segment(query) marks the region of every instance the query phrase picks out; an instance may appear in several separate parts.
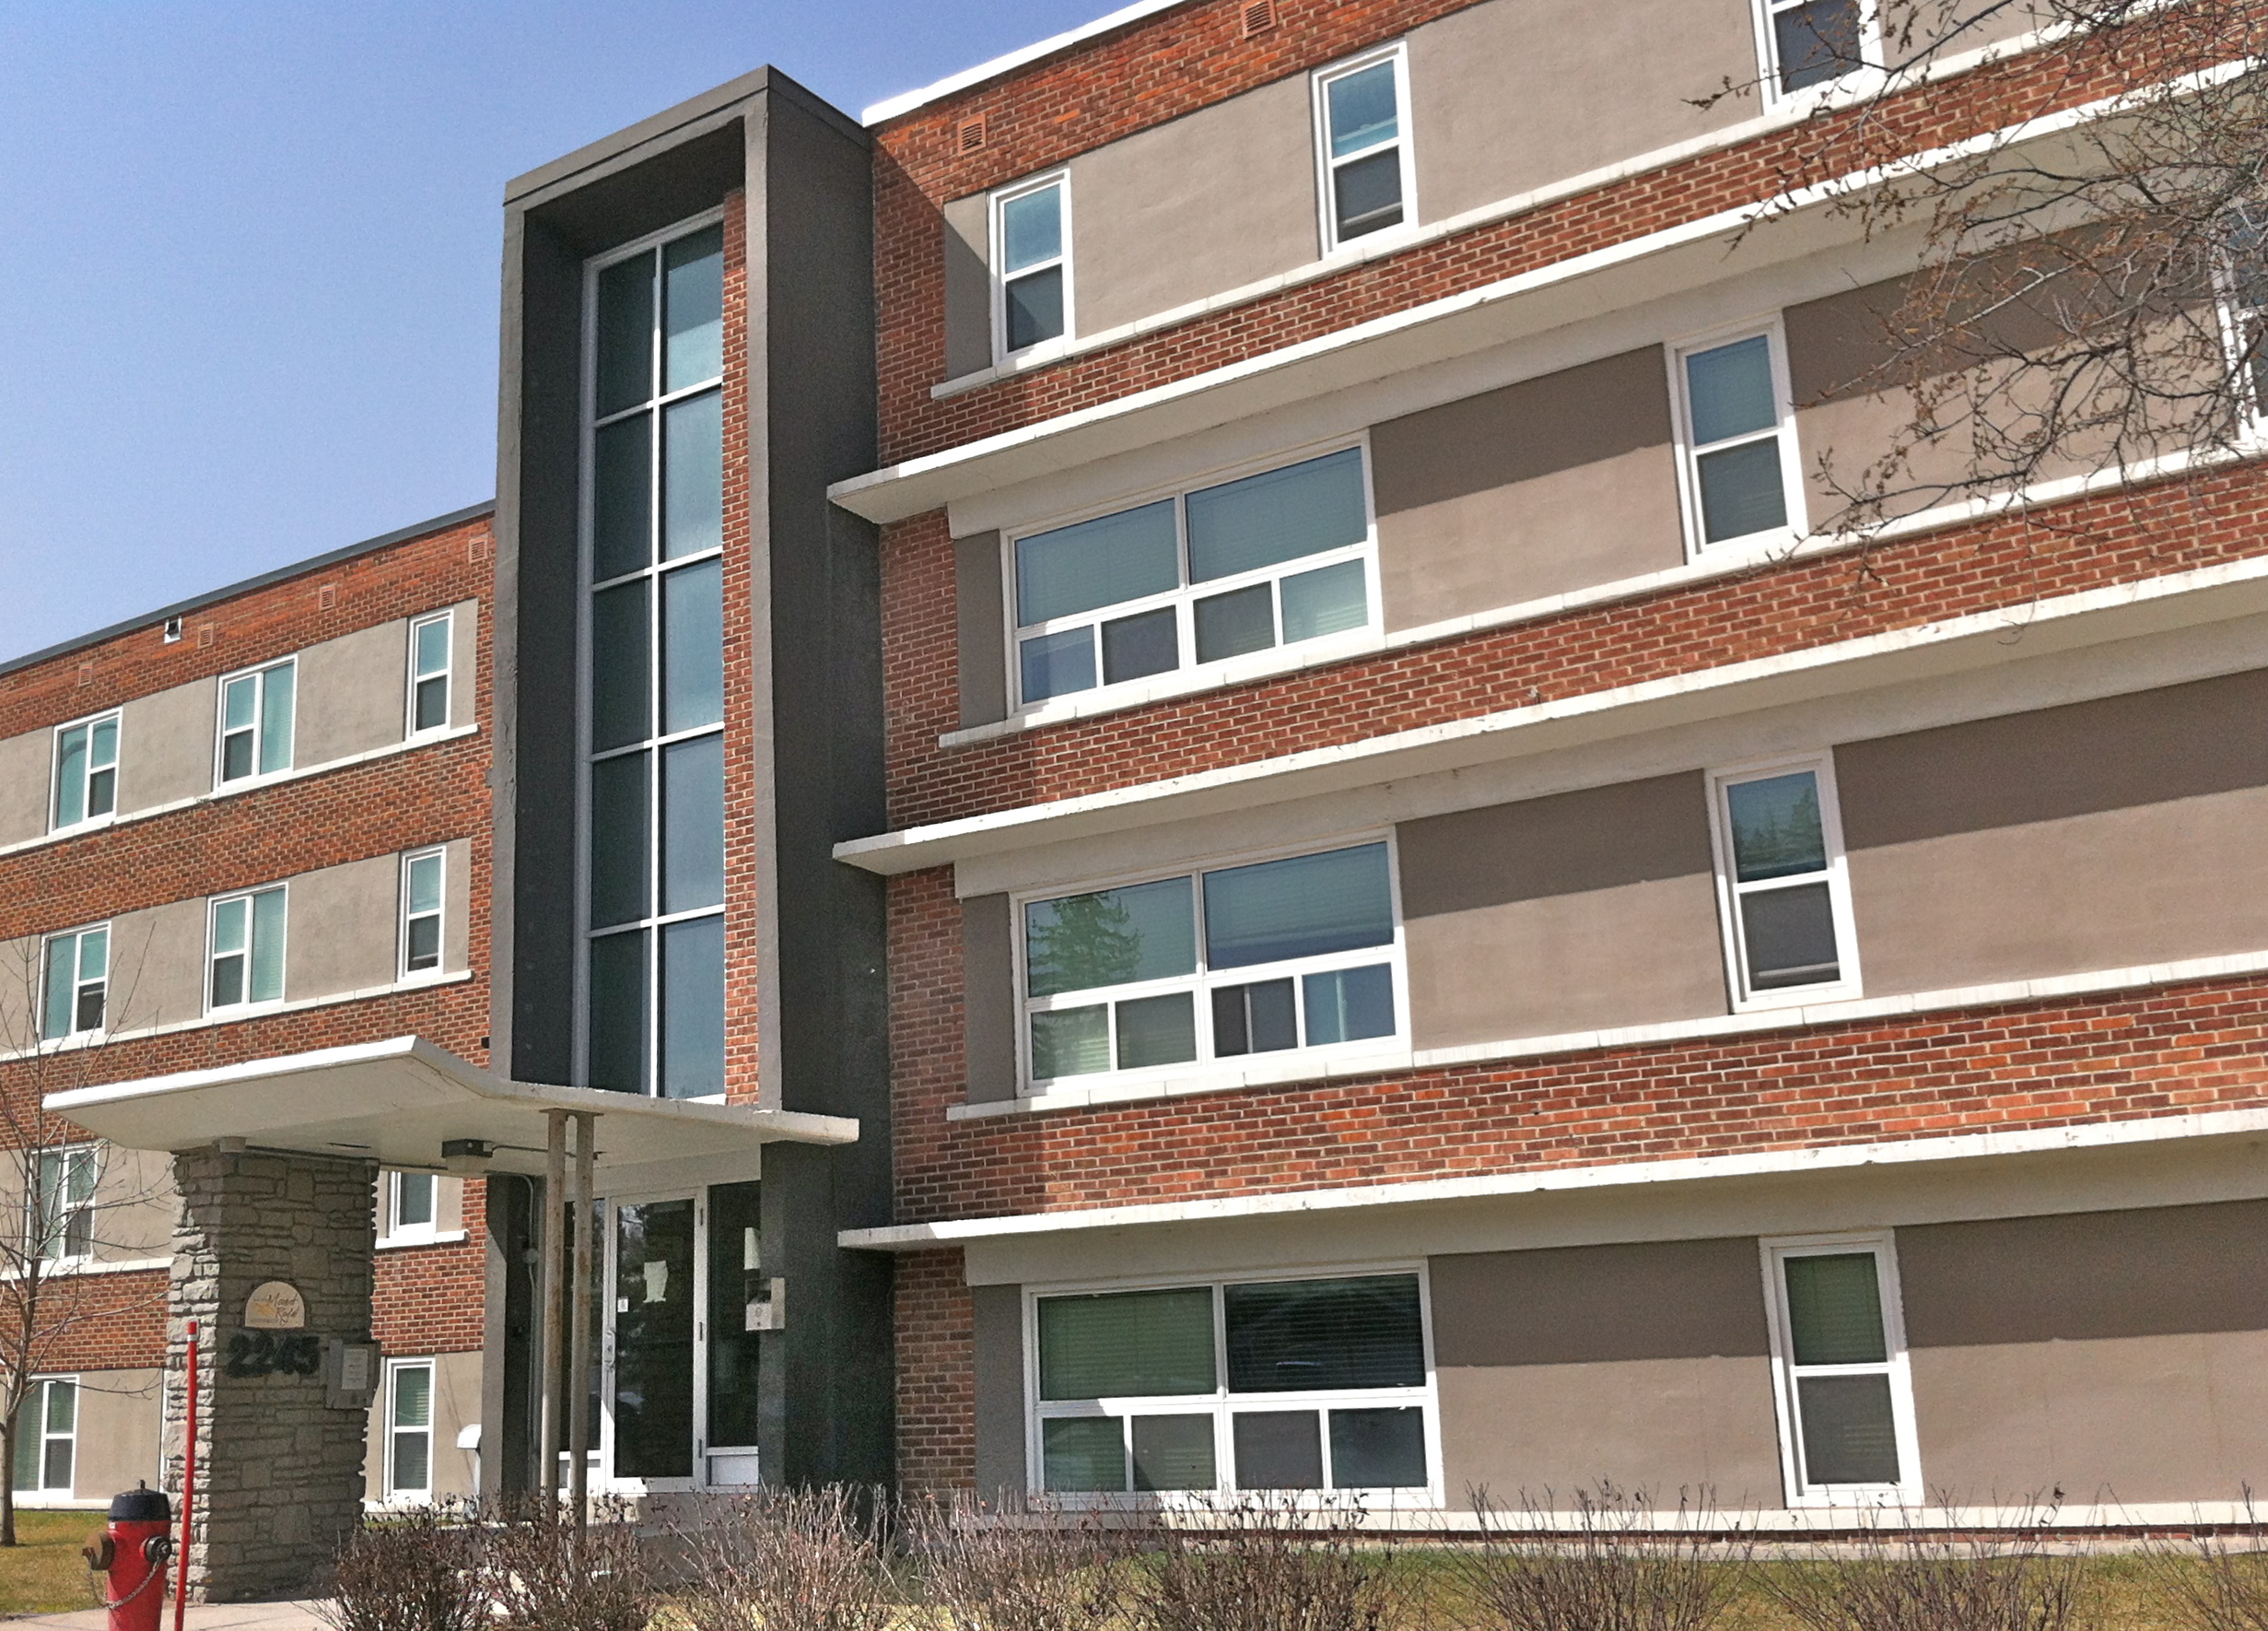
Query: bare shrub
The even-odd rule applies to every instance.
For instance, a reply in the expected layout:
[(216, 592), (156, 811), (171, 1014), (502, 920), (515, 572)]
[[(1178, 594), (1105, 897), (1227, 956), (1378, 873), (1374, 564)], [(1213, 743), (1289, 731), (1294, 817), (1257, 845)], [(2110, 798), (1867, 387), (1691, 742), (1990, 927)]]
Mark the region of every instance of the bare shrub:
[(921, 1571), (924, 1601), (935, 1631), (1095, 1631), (1116, 1620), (1126, 1600), (1126, 1578), (1118, 1566), (1125, 1547), (1094, 1519), (1039, 1511), (999, 1520), (964, 1498), (927, 1503), (909, 1510), (906, 1531), (911, 1552)]
[(1447, 1567), (1471, 1626), (1491, 1631), (1702, 1631), (1717, 1623), (1738, 1594), (1752, 1543), (1746, 1533), (1713, 1534), (1707, 1529), (1708, 1505), (1681, 1499), (1675, 1510), (1658, 1511), (1645, 1495), (1603, 1486), (1575, 1494), (1572, 1528), (1552, 1508), (1549, 1491), (1541, 1503), (1525, 1496), (1518, 1514), (1500, 1512), (1481, 1491), (1473, 1499), (1480, 1531), (1478, 1544), (1452, 1552)]
[(519, 1631), (645, 1631), (654, 1596), (646, 1544), (623, 1504), (596, 1502), (593, 1519), (580, 1532), (556, 1503), (538, 1499), (514, 1508), (482, 1531), (480, 1570), (485, 1625)]
[(887, 1631), (895, 1615), (887, 1551), (869, 1505), (840, 1485), (822, 1489), (767, 1491), (731, 1500), (707, 1500), (692, 1509), (693, 1521), (674, 1531), (682, 1548), (681, 1567), (686, 1591), (673, 1605), (694, 1631), (748, 1631), (758, 1625), (779, 1631)]
[(334, 1561), (335, 1597), (318, 1611), (333, 1631), (471, 1631), (487, 1617), (475, 1569), (477, 1556), (474, 1536), (462, 1509), (452, 1502), (368, 1518), (343, 1543)]
[(2268, 1631), (2268, 1531), (2263, 1531), (2247, 1490), (2245, 1524), (2230, 1531), (2204, 1531), (2187, 1541), (2167, 1541), (2151, 1544), (2145, 1552), (2145, 1574), (2181, 1623), (2196, 1631)]
[(2048, 1551), (2044, 1513), (2035, 1514), (2012, 1532), (1964, 1535), (1913, 1526), (1908, 1512), (1895, 1532), (1871, 1527), (1835, 1556), (1783, 1556), (1776, 1567), (1761, 1575), (1763, 1590), (1809, 1631), (2077, 1631), (2092, 1624), (2082, 1557)]
[(1133, 1577), (1131, 1619), (1140, 1631), (1405, 1631), (1420, 1606), (1398, 1571), (1392, 1541), (1362, 1542), (1352, 1537), (1363, 1519), (1360, 1504), (1350, 1500), (1318, 1508), (1300, 1507), (1292, 1497), (1256, 1496), (1191, 1503), (1185, 1520), (1160, 1522), (1147, 1532), (1152, 1553)]

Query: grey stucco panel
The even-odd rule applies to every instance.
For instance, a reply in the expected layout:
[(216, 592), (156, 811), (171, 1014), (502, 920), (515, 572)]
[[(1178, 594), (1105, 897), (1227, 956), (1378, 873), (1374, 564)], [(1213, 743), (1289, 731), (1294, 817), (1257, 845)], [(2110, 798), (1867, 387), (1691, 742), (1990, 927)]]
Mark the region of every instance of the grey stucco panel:
[(305, 874), (289, 880), (286, 955), (286, 997), (293, 1001), (390, 984), (396, 978), (400, 859), (390, 854)]
[(194, 1019), (205, 1012), (205, 981), (207, 942), (207, 901), (194, 898), (125, 914), (112, 920), (110, 956), (109, 1018), (113, 1028), (135, 1029)]
[(477, 721), (477, 666), (480, 602), (468, 599), (452, 606), (450, 666), (450, 724), (455, 727), (470, 726)]
[(294, 764), (308, 768), (388, 745), (403, 739), (406, 717), (407, 676), (406, 620), (396, 620), (315, 644), (298, 654), (296, 703), (297, 715)]
[(470, 968), (470, 926), (473, 886), (471, 840), (459, 839), (445, 845), (442, 968), (452, 973)]
[(200, 795), (214, 788), (216, 682), (207, 677), (124, 703), (122, 712), (120, 753), (119, 806), (123, 815)]
[(988, 264), (989, 194), (979, 194), (948, 203), (941, 212), (941, 235), (944, 266), (944, 320), (945, 377), (951, 379), (983, 370), (992, 363), (990, 277)]
[(962, 906), (964, 1048), (967, 1098), (973, 1103), (1014, 1099), (1018, 1090), (1017, 1049), (1018, 1016), (1013, 968), (1011, 902), (1005, 894), (969, 898)]
[(1000, 534), (989, 531), (954, 541), (960, 722), (963, 728), (997, 722), (1007, 717), (1005, 607)]
[(1027, 1489), (1026, 1385), (1023, 1320), (1023, 1288), (1015, 1284), (973, 1286), (973, 1352), (976, 1486), (978, 1497), (1011, 1508)]
[(48, 829), (54, 732), (43, 729), (0, 740), (0, 844), (19, 842), (38, 837)]

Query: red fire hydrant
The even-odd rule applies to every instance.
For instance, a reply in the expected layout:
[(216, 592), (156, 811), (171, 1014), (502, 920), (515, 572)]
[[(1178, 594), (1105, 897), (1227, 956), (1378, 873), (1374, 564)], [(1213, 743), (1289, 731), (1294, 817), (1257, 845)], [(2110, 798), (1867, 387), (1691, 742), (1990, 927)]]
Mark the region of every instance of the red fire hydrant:
[(107, 1574), (108, 1631), (159, 1631), (164, 1596), (164, 1570), (172, 1552), (170, 1503), (165, 1494), (138, 1484), (135, 1490), (117, 1495), (109, 1506), (107, 1528), (82, 1549), (91, 1569)]

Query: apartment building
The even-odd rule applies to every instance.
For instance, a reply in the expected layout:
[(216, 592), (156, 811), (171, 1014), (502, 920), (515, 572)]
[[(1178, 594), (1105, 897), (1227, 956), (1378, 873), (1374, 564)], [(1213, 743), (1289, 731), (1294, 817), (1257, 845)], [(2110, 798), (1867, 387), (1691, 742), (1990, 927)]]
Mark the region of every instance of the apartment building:
[[(1148, 4), (872, 110), (882, 456), (833, 497), (881, 528), (889, 824), (835, 853), (888, 879), (895, 1220), (843, 1238), (897, 1254), (898, 1470), (906, 1485), (1109, 1502), (1188, 1490), (1335, 1490), (1416, 1525), (1611, 1482), (1806, 1525), (1865, 1504), (2058, 1500), (2075, 1524), (2227, 1509), (2268, 1460), (2262, 1419), (2262, 847), (2268, 651), (2260, 472), (2241, 461), (2157, 483), (2075, 471), (2020, 514), (1912, 513), (1859, 549), (1831, 535), (1828, 462), (1867, 462), (1910, 409), (1864, 384), (1915, 247), (1817, 196), (1737, 235), (1812, 137), (1881, 83), (1876, 18), (1856, 3), (1628, 2), (1570, 15), (1502, 0), (1326, 6)], [(2040, 82), (2025, 18), (1996, 13), (1887, 113), (1943, 142), (2104, 88)]]
[[(0, 1093), (7, 1108), (5, 1205), (25, 1226), (43, 1285), (36, 1354), (41, 1374), (22, 1412), (14, 1462), (16, 1498), (25, 1505), (102, 1507), (118, 1490), (165, 1480), (163, 1419), (181, 1355), (169, 1355), (167, 1320), (180, 1198), (164, 1154), (110, 1144), (36, 1109), (46, 1096), (414, 1032), (477, 1062), (486, 1051), (493, 558), (491, 506), (483, 505), (317, 557), (0, 666)], [(481, 1375), (484, 1185), (440, 1170), (382, 1173), (363, 1262), (309, 1265), (365, 1283), (382, 1371), (371, 1379), (369, 1499), (419, 1500), (473, 1489)]]

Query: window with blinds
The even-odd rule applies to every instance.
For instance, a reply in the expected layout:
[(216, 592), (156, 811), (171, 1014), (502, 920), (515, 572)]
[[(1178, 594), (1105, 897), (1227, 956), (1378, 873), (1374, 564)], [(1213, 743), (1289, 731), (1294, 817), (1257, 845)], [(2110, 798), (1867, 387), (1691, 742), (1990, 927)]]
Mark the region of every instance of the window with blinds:
[(1720, 886), (1733, 988), (1737, 1004), (1746, 1008), (1859, 993), (1850, 902), (1830, 764), (1821, 759), (1716, 776)]
[(1918, 1489), (1912, 1404), (1895, 1294), (1895, 1271), (1890, 1238), (1871, 1235), (1767, 1244), (1777, 1297), (1773, 1332), (1783, 1438), (1783, 1457), (1792, 1501), (1815, 1504), (1842, 1498), (1908, 1497)]

